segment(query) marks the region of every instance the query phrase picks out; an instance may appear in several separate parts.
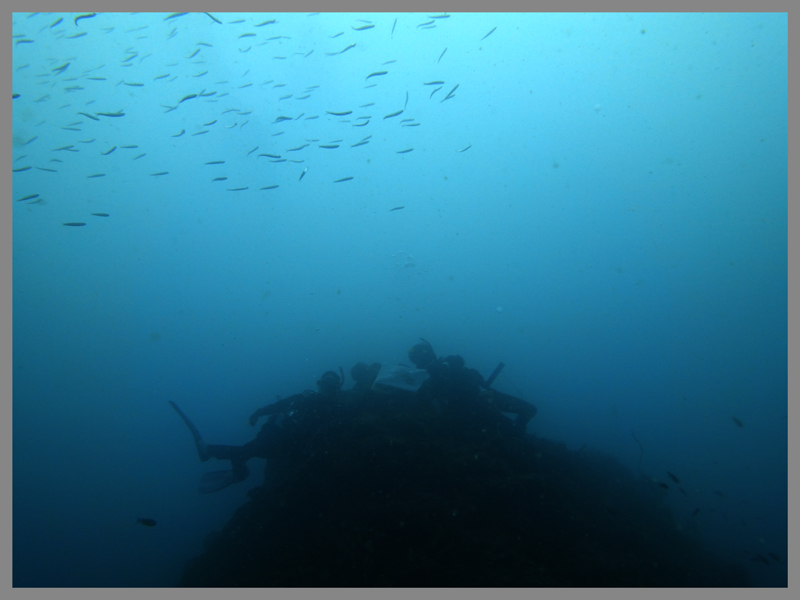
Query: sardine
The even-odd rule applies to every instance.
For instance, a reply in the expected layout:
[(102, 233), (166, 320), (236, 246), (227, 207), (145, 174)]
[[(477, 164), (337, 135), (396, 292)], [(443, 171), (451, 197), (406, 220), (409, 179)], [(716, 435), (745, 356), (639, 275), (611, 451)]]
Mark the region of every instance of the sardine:
[(91, 18), (96, 16), (96, 13), (86, 13), (88, 14), (83, 14), (79, 15), (74, 18), (74, 24), (77, 26), (79, 20), (84, 19)]
[(152, 527), (156, 526), (156, 521), (152, 519), (146, 518), (138, 518), (136, 522), (137, 524), (141, 524), (148, 527)]

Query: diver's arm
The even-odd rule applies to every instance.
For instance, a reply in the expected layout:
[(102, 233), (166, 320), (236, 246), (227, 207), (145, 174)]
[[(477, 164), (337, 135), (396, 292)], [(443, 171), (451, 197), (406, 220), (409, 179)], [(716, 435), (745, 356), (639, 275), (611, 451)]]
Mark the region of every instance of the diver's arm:
[(258, 421), (260, 417), (265, 416), (264, 410), (266, 407), (257, 410), (249, 417), (248, 421), (250, 426), (255, 426)]
[(256, 410), (249, 418), (249, 422), (250, 426), (255, 426), (259, 419), (262, 417), (286, 411), (294, 397), (293, 395), (292, 397), (281, 399), (273, 403)]

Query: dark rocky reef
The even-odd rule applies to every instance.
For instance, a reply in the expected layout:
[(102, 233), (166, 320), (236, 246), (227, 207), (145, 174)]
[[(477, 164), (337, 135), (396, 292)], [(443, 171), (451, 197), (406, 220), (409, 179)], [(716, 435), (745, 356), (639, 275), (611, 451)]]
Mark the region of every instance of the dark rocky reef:
[(564, 445), (532, 436), (514, 436), (503, 415), (477, 420), (440, 414), (411, 395), (383, 397), (338, 415), (316, 433), (305, 451), (293, 461), (269, 461), (263, 485), (249, 491), (250, 500), (236, 511), (222, 531), (208, 536), (204, 554), (187, 563), (180, 585), (193, 587), (442, 586), (454, 587), (747, 586), (745, 568), (719, 560), (705, 552), (699, 541), (679, 531), (665, 502), (666, 492), (603, 454), (568, 450)]

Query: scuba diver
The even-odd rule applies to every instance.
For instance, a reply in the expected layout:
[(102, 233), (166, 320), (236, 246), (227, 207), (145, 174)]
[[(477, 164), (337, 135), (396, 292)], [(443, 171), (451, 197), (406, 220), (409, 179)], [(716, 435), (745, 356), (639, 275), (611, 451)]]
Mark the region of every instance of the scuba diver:
[(204, 473), (197, 490), (201, 493), (212, 493), (245, 479), (250, 475), (245, 463), (251, 458), (279, 459), (296, 457), (308, 448), (313, 438), (337, 407), (342, 393), (343, 377), (332, 371), (326, 371), (317, 382), (318, 392), (307, 390), (256, 410), (249, 418), (250, 425), (254, 426), (261, 417), (268, 417), (255, 439), (241, 446), (207, 444), (196, 427), (175, 402), (169, 402), (192, 433), (200, 460), (204, 462), (212, 458), (231, 461), (231, 469)]
[(360, 395), (366, 395), (371, 389), (382, 367), (380, 363), (374, 362), (369, 365), (363, 362), (359, 362), (351, 368), (350, 373), (355, 385), (350, 390)]
[(408, 351), (409, 360), (418, 368), (427, 370), (429, 377), (418, 390), (420, 394), (452, 415), (483, 418), (501, 417), (507, 422), (501, 412), (512, 413), (518, 415), (513, 422), (512, 433), (521, 436), (525, 434), (528, 422), (536, 415), (537, 409), (533, 404), (516, 397), (491, 389), (492, 383), (505, 365), (501, 362), (486, 381), (476, 369), (466, 368), (462, 356), (454, 355), (437, 358), (431, 344), (421, 337), (420, 342), (412, 346)]

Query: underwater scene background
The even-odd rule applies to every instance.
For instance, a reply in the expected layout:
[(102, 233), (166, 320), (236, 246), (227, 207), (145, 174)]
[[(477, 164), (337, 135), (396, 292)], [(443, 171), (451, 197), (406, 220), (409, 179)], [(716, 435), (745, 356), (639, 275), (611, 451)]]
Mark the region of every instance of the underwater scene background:
[(323, 372), (369, 362), (399, 363), (422, 336), (442, 355), (457, 354), (486, 377), (502, 361), (507, 364), (494, 386), (538, 406), (527, 433), (606, 454), (660, 486), (676, 526), (724, 558), (745, 565), (751, 585), (787, 585), (787, 14), (619, 14), (235, 13), (145, 14), (13, 14), (13, 582), (15, 586), (175, 586), (186, 561), (202, 552), (204, 538), (224, 525), (262, 474), (215, 494), (197, 495), (196, 482), (205, 469), (168, 400), (182, 405), (211, 443), (243, 444), (255, 435), (246, 418), (263, 404), (311, 388)]

